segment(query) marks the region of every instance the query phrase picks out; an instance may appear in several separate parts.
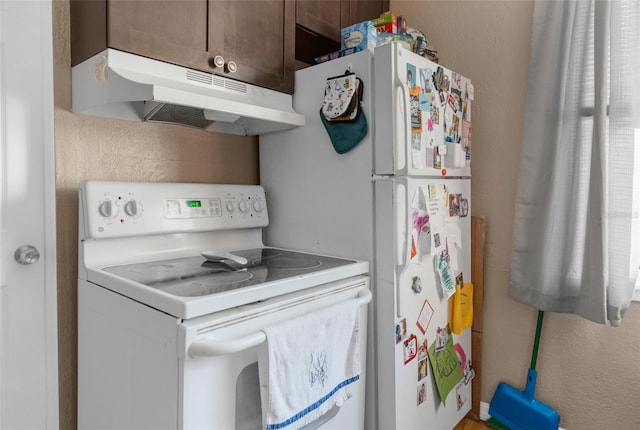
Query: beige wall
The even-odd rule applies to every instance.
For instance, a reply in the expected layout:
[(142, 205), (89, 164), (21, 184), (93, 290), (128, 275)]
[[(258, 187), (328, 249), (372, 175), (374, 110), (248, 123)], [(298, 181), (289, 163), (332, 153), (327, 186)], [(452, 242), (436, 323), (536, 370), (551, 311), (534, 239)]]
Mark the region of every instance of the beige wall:
[(158, 181), (257, 184), (259, 180), (258, 165), (257, 138), (252, 138), (218, 134), (176, 126), (140, 123), (101, 119), (72, 113), (71, 106), (69, 23), (69, 0), (53, 0), (56, 171), (57, 213), (59, 365), (60, 397), (60, 429), (72, 429), (76, 427), (76, 338), (77, 222), (78, 218), (77, 187), (80, 181), (89, 179), (143, 181)]
[[(408, 18), (408, 26), (422, 30), (439, 51), (440, 63), (472, 79), (475, 86), (475, 102), (473, 106), (472, 215), (485, 215), (487, 223), (487, 236), (485, 262), (483, 348), (481, 401), (490, 402), (497, 383), (501, 380), (522, 389), (530, 362), (537, 310), (508, 299), (508, 288), (515, 196), (517, 185), (533, 4), (530, 0), (483, 1), (479, 0), (419, 1), (392, 1), (391, 10)], [(561, 426), (570, 430), (599, 429), (640, 429), (640, 303), (634, 303), (619, 328), (597, 325), (572, 315), (546, 313), (537, 365), (538, 377), (536, 397), (556, 409), (561, 415)]]

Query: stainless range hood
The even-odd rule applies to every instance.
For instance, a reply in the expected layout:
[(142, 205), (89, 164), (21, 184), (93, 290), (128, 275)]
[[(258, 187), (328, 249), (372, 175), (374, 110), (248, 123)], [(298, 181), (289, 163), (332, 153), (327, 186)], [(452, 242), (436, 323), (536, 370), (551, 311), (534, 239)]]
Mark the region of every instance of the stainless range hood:
[(293, 111), (291, 95), (203, 72), (112, 49), (107, 49), (72, 68), (72, 108), (74, 112), (105, 117), (138, 121), (150, 121), (179, 124), (219, 132), (243, 135), (258, 135), (304, 126), (305, 118)]

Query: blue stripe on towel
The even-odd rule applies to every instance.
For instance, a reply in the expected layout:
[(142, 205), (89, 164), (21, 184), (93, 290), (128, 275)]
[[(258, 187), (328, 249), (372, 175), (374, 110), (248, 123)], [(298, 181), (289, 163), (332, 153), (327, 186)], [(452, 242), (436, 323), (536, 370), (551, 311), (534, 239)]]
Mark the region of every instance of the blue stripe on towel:
[(340, 383), (330, 392), (319, 400), (310, 405), (293, 416), (284, 421), (280, 423), (272, 424), (267, 424), (265, 428), (267, 430), (276, 429), (280, 429), (285, 427), (302, 418), (306, 415), (319, 407), (331, 397), (339, 390), (345, 386), (357, 381), (360, 377), (360, 375), (356, 375), (352, 377), (345, 380)]

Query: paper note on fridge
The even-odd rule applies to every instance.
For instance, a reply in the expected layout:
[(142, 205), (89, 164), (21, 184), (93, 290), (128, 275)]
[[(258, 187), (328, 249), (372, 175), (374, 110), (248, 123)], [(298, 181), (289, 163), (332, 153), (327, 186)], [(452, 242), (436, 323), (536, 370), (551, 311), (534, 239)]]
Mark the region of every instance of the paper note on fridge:
[(454, 334), (462, 334), (463, 330), (471, 327), (473, 320), (473, 283), (463, 283), (462, 286), (456, 284), (456, 291), (452, 297), (451, 328)]
[(447, 250), (446, 249), (435, 256), (436, 262), (436, 269), (444, 298), (449, 299), (455, 292), (455, 275), (451, 268)]
[(412, 201), (412, 251), (411, 260), (415, 263), (421, 264), (423, 260), (423, 256), (428, 256), (431, 252), (431, 234), (430, 217), (426, 210), (427, 208), (426, 198), (422, 188), (418, 188), (414, 194)]
[(458, 223), (456, 219), (451, 219), (446, 222), (447, 246), (449, 257), (449, 263), (451, 268), (454, 272), (458, 272), (459, 270), (458, 250), (462, 248), (461, 238), (462, 234)]
[(444, 348), (436, 352), (436, 342), (434, 341), (429, 348), (428, 355), (437, 389), (443, 403), (446, 407), (446, 398), (453, 388), (462, 380), (464, 376), (454, 348), (450, 329), (448, 324), (446, 328), (441, 328), (438, 330), (446, 330), (447, 336), (447, 341)]

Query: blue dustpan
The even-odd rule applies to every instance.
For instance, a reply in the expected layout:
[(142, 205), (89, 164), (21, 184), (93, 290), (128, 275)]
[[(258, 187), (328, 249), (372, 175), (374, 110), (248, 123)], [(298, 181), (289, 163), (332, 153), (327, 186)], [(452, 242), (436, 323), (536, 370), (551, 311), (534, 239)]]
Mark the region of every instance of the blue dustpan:
[(537, 377), (537, 373), (535, 369), (538, 348), (543, 315), (543, 311), (539, 311), (531, 367), (528, 372), (526, 384), (524, 391), (515, 388), (503, 382), (499, 383), (490, 404), (489, 415), (511, 430), (557, 430), (559, 426), (559, 416), (558, 412), (546, 404), (535, 399), (534, 395)]

